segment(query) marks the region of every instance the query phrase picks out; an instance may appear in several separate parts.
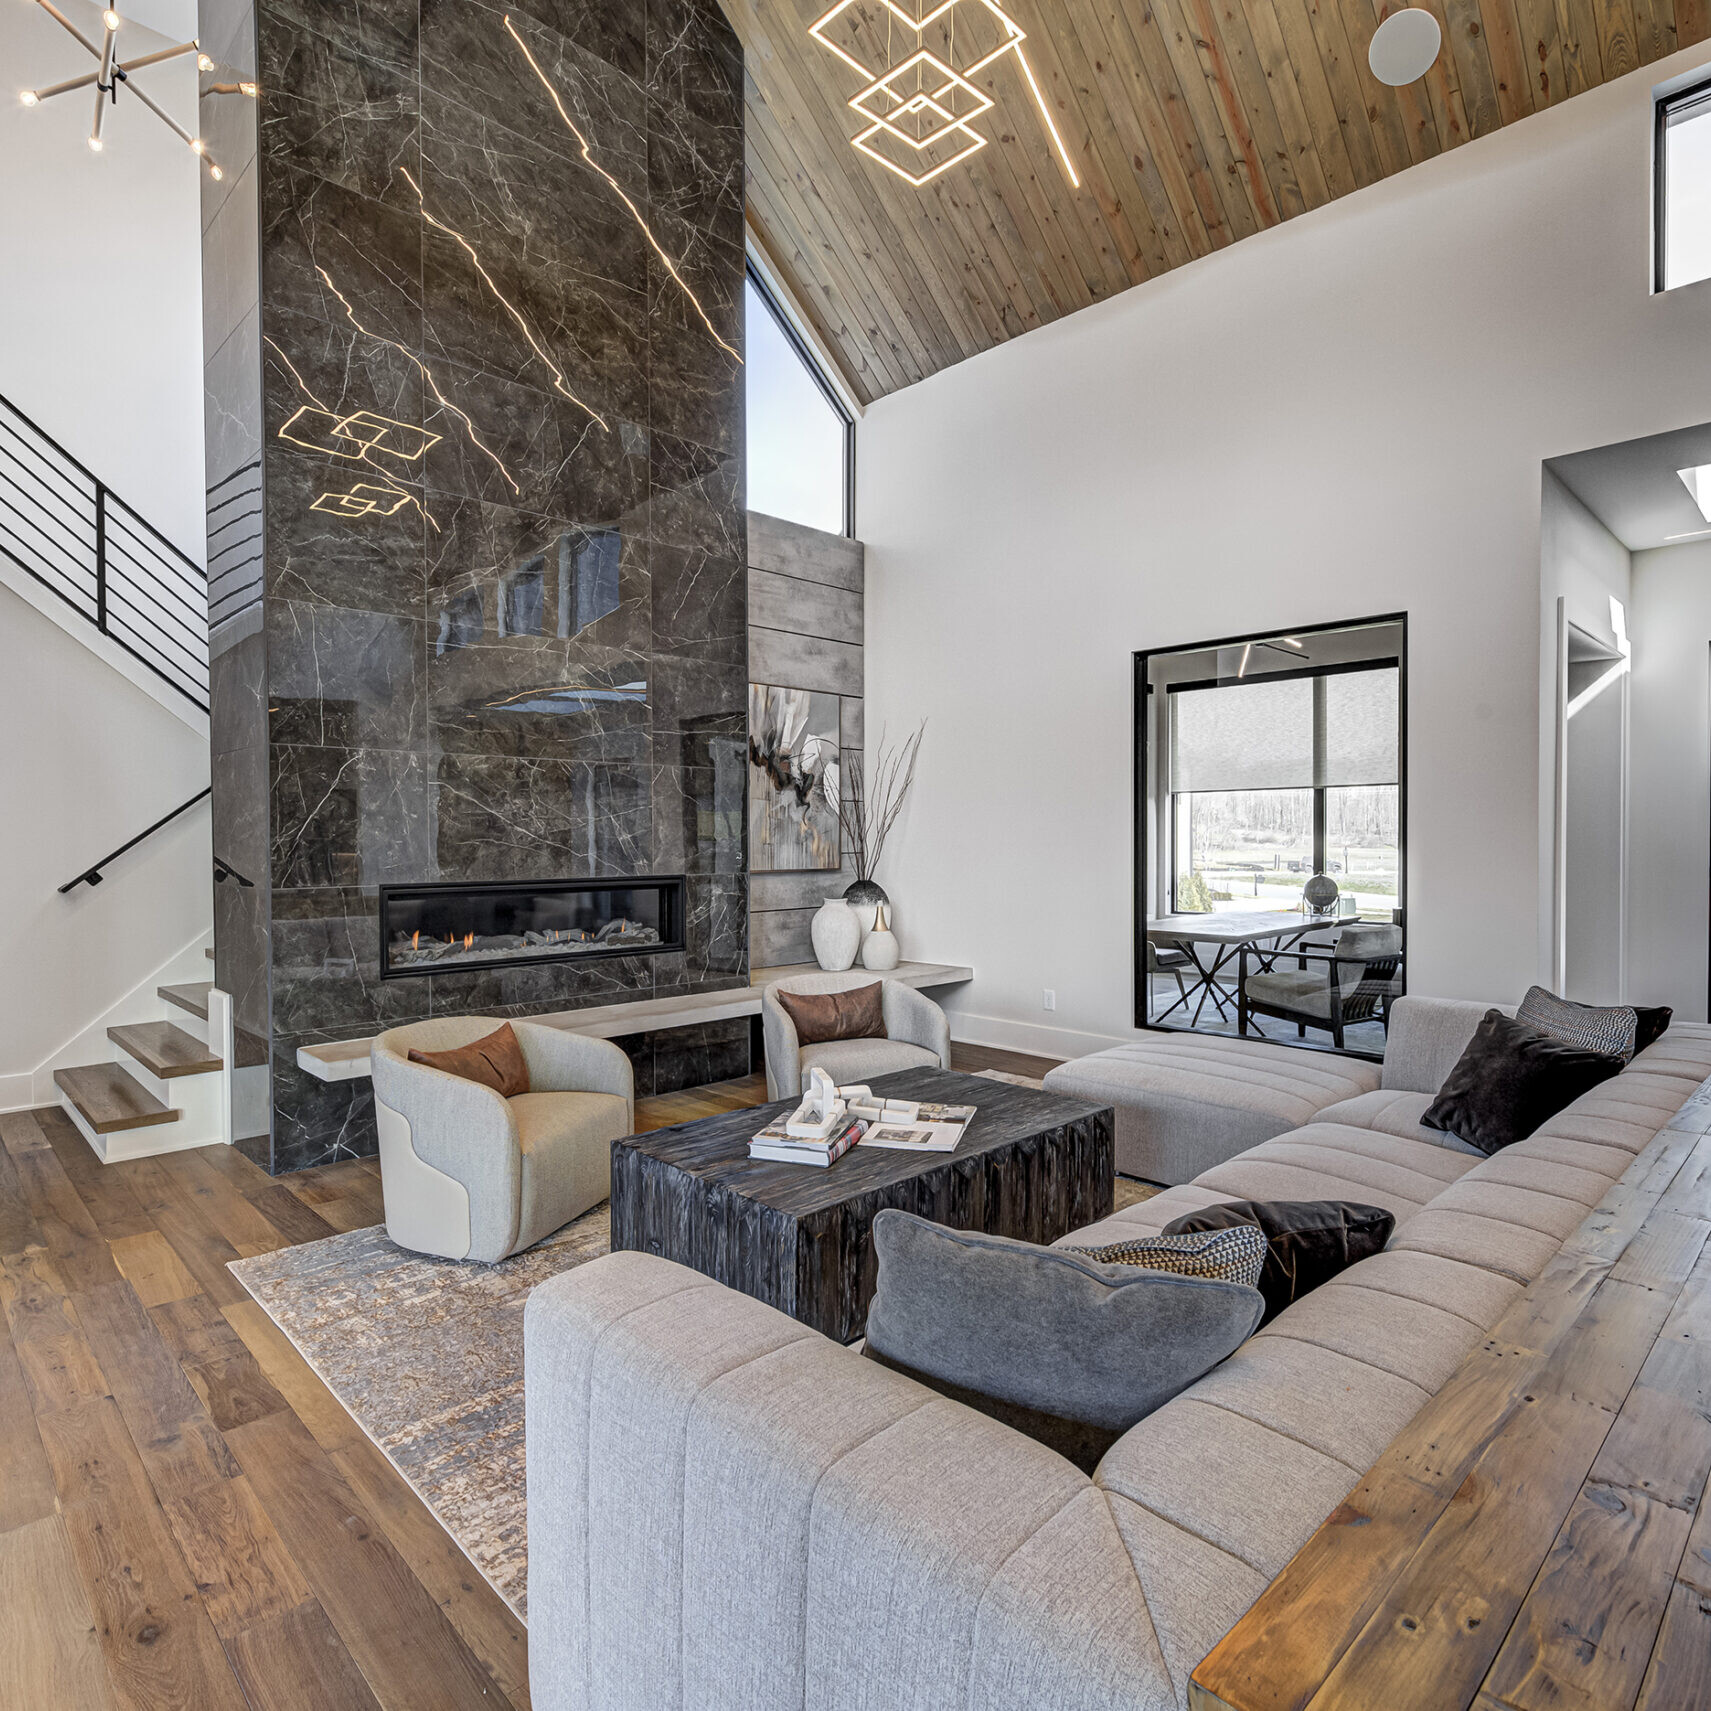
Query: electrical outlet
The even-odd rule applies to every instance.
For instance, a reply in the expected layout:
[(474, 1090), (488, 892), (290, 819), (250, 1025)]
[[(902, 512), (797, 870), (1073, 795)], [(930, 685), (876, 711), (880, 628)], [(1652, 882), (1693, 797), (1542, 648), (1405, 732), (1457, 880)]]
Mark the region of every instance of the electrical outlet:
[(1056, 1011), (1056, 994), (1054, 989), (1044, 989), (1042, 999), (1042, 1006), (1045, 1011)]

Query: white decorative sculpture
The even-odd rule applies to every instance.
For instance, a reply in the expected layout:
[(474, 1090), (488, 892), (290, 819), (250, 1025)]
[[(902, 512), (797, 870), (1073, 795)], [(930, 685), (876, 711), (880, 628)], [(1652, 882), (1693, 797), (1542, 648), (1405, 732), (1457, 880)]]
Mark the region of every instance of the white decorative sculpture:
[(786, 1133), (795, 1139), (827, 1139), (843, 1120), (847, 1109), (832, 1077), (822, 1068), (816, 1066), (810, 1069), (810, 1077), (802, 1103), (786, 1124)]

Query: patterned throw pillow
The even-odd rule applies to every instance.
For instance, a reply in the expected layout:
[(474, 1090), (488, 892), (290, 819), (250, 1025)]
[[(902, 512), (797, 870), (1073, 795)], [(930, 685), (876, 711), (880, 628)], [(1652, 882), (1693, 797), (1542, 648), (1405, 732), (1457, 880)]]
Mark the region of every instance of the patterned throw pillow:
[(1631, 1006), (1590, 1006), (1562, 999), (1536, 984), (1530, 988), (1517, 1011), (1515, 1019), (1581, 1049), (1619, 1056), (1626, 1062), (1635, 1055), (1638, 1029), (1638, 1012)]
[(1234, 1282), (1257, 1288), (1270, 1246), (1258, 1225), (1244, 1223), (1227, 1228), (1186, 1234), (1143, 1236), (1094, 1248), (1064, 1246), (1064, 1251), (1077, 1252), (1099, 1262), (1128, 1264), (1185, 1276)]

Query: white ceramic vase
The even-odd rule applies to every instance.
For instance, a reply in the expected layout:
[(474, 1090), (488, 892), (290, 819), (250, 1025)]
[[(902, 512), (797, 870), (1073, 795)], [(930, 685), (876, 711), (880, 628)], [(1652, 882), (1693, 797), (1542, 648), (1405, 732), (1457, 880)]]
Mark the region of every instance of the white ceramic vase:
[(827, 896), (811, 922), (811, 939), (818, 965), (827, 972), (841, 972), (852, 968), (862, 941), (862, 925), (856, 911), (839, 896)]
[(887, 971), (895, 968), (900, 960), (900, 951), (897, 939), (889, 928), (888, 907), (882, 903), (877, 908), (873, 929), (864, 936), (861, 946), (861, 959), (864, 967), (871, 971)]

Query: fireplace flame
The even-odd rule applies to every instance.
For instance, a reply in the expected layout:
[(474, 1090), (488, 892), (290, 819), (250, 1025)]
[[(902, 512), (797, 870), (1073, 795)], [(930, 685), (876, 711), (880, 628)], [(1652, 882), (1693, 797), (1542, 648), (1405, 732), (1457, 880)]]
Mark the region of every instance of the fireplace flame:
[(419, 949), (420, 931), (418, 930), (412, 933), (412, 949)]
[(472, 948), (475, 936), (473, 932), (465, 934), (463, 943), (466, 950)]

